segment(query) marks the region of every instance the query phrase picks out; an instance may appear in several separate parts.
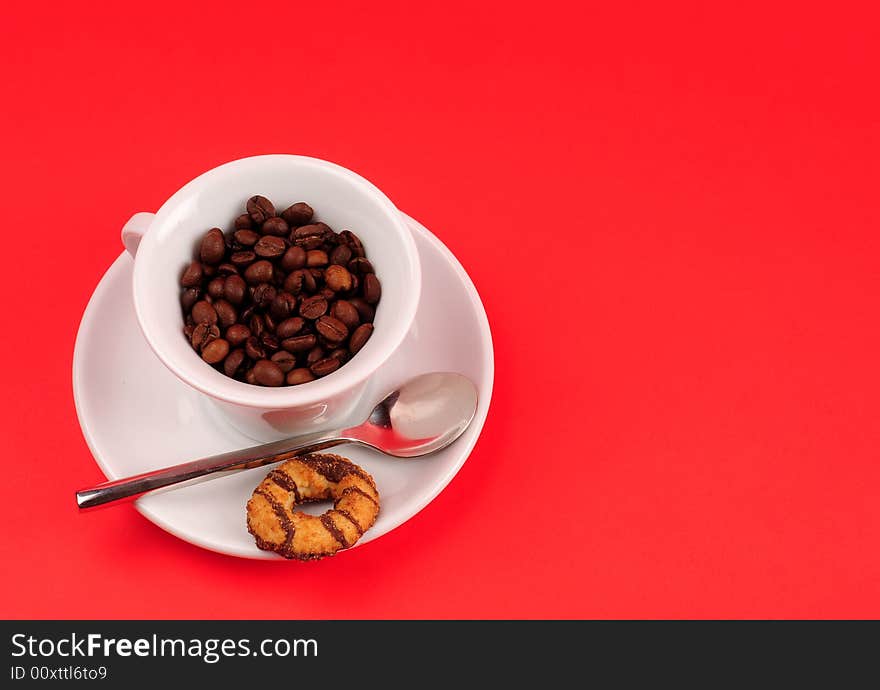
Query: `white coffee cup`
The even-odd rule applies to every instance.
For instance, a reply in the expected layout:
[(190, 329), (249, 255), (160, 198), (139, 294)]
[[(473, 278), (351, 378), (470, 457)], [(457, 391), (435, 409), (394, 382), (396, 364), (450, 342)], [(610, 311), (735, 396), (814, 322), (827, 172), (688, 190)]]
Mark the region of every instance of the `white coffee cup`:
[[(183, 381), (213, 401), (231, 425), (255, 440), (266, 441), (340, 425), (358, 402), (371, 375), (388, 360), (401, 343), (412, 325), (420, 297), (421, 273), (416, 245), (399, 211), (381, 191), (359, 175), (333, 163), (309, 157), (290, 155), (263, 155), (232, 161), (202, 174), (177, 191), (156, 213), (135, 213), (122, 230), (123, 243), (134, 258), (133, 298), (137, 319), (146, 340), (161, 362)], [(202, 235), (213, 226), (229, 230), (235, 217), (244, 212), (247, 199), (257, 193), (271, 199), (279, 213), (293, 202), (305, 201), (315, 209), (315, 217), (336, 230), (350, 229), (361, 239), (382, 286), (382, 297), (377, 307), (372, 336), (356, 355), (337, 371), (309, 383), (271, 389), (231, 379), (201, 360), (183, 333), (179, 278), (187, 263), (192, 260)]]

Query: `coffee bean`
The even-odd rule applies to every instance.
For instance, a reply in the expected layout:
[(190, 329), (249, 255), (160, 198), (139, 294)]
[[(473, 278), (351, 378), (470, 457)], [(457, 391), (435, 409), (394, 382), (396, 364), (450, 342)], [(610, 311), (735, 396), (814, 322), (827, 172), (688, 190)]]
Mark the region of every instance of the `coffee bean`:
[(269, 360), (261, 359), (255, 363), (253, 370), (255, 379), (257, 383), (264, 386), (273, 387), (280, 386), (284, 381), (285, 376), (281, 368), (275, 363)]
[(315, 376), (322, 377), (327, 375), (337, 370), (340, 366), (340, 361), (332, 357), (319, 360), (309, 366), (310, 370)]
[(297, 202), (286, 209), (279, 215), (292, 227), (304, 225), (310, 222), (313, 216), (313, 210), (306, 202)]
[(365, 253), (363, 245), (360, 239), (352, 232), (348, 230), (344, 230), (339, 233), (340, 243), (345, 244), (351, 251), (353, 256), (358, 257), (364, 257)]
[(239, 268), (247, 266), (253, 262), (256, 258), (255, 252), (248, 250), (242, 251), (234, 252), (230, 257), (230, 262)]
[(267, 330), (273, 333), (275, 332), (277, 321), (268, 313), (263, 312), (263, 318), (266, 330)]
[(254, 247), (254, 251), (258, 256), (266, 258), (274, 258), (283, 255), (287, 248), (287, 244), (285, 240), (280, 237), (269, 235), (262, 236)]
[(234, 222), (234, 226), (236, 230), (249, 229), (253, 227), (253, 224), (249, 215), (250, 214), (245, 213), (237, 217)]
[(351, 250), (346, 244), (340, 244), (333, 249), (330, 255), (330, 263), (335, 265), (346, 266), (353, 256)]
[(364, 323), (353, 332), (349, 341), (349, 348), (352, 354), (359, 352), (369, 339), (373, 331), (373, 325), (370, 323)]
[(220, 337), (220, 333), (219, 328), (215, 325), (203, 322), (196, 325), (193, 329), (191, 340), (192, 347), (198, 351), (214, 340)]
[(306, 322), (300, 317), (292, 317), (282, 321), (277, 325), (276, 332), (277, 337), (283, 341), (284, 340), (292, 337), (301, 331)]
[(228, 328), (235, 324), (237, 319), (237, 313), (234, 307), (227, 301), (223, 299), (219, 299), (214, 302), (213, 307), (218, 316), (219, 324), (224, 328)]
[(187, 323), (184, 327), (183, 331), (187, 339), (191, 341), (195, 326), (191, 323)]
[(245, 343), (245, 354), (252, 359), (257, 360), (265, 358), (266, 354), (264, 346), (256, 336), (250, 336)]
[(252, 289), (252, 298), (255, 305), (262, 309), (268, 309), (277, 295), (277, 292), (275, 288), (267, 283), (261, 283)]
[(308, 267), (322, 267), (328, 264), (329, 260), (326, 252), (320, 249), (314, 249), (307, 251), (307, 261), (306, 263)]
[(222, 263), (217, 266), (217, 274), (221, 276), (227, 277), (231, 275), (238, 275), (238, 268), (230, 263)]
[(269, 261), (262, 259), (252, 264), (245, 270), (244, 275), (245, 280), (250, 284), (254, 285), (260, 283), (266, 283), (272, 281), (274, 270), (272, 265)]
[(211, 304), (204, 300), (200, 300), (194, 304), (191, 314), (196, 324), (204, 322), (211, 324), (215, 324), (219, 320), (216, 312)]
[(246, 371), (244, 378), (245, 382), (252, 385), (257, 385), (256, 379), (255, 377), (253, 368), (251, 368)]
[(180, 281), (180, 285), (187, 288), (197, 287), (201, 284), (203, 273), (202, 264), (198, 261), (193, 261), (187, 266), (182, 275)]
[(273, 361), (281, 370), (281, 371), (286, 374), (296, 367), (296, 357), (292, 354), (284, 350), (280, 350), (271, 356), (270, 361)]
[(374, 273), (373, 267), (370, 261), (364, 257), (357, 257), (349, 261), (348, 268), (351, 272), (362, 276), (369, 273)]
[(322, 296), (314, 296), (303, 299), (300, 305), (299, 314), (305, 318), (313, 320), (318, 318), (326, 313), (328, 304), (326, 299)]
[(184, 313), (189, 313), (196, 302), (200, 299), (201, 291), (198, 287), (191, 287), (186, 289), (182, 292), (180, 300)]
[(233, 347), (237, 347), (246, 342), (248, 338), (252, 335), (250, 329), (246, 326), (237, 322), (228, 328), (225, 333), (225, 338)]
[(308, 368), (297, 368), (292, 370), (287, 374), (286, 381), (289, 385), (297, 385), (315, 380), (315, 377)]
[(324, 280), (327, 287), (334, 292), (342, 292), (350, 290), (352, 286), (352, 275), (347, 269), (341, 266), (335, 264), (328, 267), (324, 272)]
[(353, 330), (360, 324), (360, 320), (358, 312), (350, 302), (341, 299), (334, 302), (330, 312), (330, 315), (345, 324), (349, 331)]
[(321, 360), (325, 358), (326, 353), (323, 347), (319, 345), (315, 347), (307, 353), (306, 358), (306, 364), (310, 366), (316, 362)]
[(301, 353), (312, 349), (316, 344), (317, 340), (315, 336), (311, 334), (306, 334), (282, 340), (281, 345), (283, 349), (293, 353)]
[(375, 315), (375, 309), (365, 301), (358, 297), (354, 297), (347, 300), (357, 311), (362, 322), (372, 322)]
[(224, 283), (224, 298), (234, 305), (241, 305), (244, 299), (247, 287), (244, 279), (237, 275), (232, 275), (227, 277)]
[(252, 304), (249, 304), (240, 311), (239, 318), (239, 322), (247, 324), (250, 320), (256, 311), (256, 307)]
[(276, 336), (269, 331), (264, 331), (260, 339), (265, 349), (269, 352), (273, 352), (279, 349), (280, 345), (279, 341)]
[(249, 327), (253, 335), (260, 339), (265, 329), (265, 324), (263, 316), (259, 314), (254, 314), (249, 321)]
[(285, 220), (279, 217), (273, 217), (265, 221), (261, 227), (261, 231), (264, 235), (268, 235), (282, 237), (287, 237), (291, 231)]
[(362, 288), (361, 288), (364, 300), (369, 304), (373, 305), (377, 303), (381, 297), (381, 285), (377, 277), (372, 273), (363, 276)]
[(268, 219), (275, 216), (275, 208), (271, 201), (264, 196), (256, 195), (248, 199), (246, 206), (248, 214), (254, 224), (261, 225)]
[(315, 249), (322, 245), (324, 236), (324, 231), (322, 227), (316, 224), (312, 224), (296, 228), (291, 235), (291, 240), (295, 245), (300, 246), (307, 250)]
[(347, 296), (351, 296), (356, 295), (360, 287), (360, 280), (358, 276), (354, 274), (351, 274), (351, 286), (349, 290), (340, 294), (344, 294)]
[(223, 363), (223, 368), (226, 375), (231, 377), (234, 376), (245, 360), (245, 352), (240, 348), (233, 350), (228, 354)]
[(235, 232), (233, 236), (235, 241), (242, 247), (252, 247), (260, 240), (260, 235), (252, 230), (248, 229), (243, 229)]
[(345, 339), (348, 335), (348, 329), (343, 322), (331, 316), (321, 316), (317, 321), (315, 327), (319, 334), (323, 336), (328, 342), (339, 342)]
[(320, 229), (323, 234), (326, 241), (328, 241), (337, 236), (331, 227), (327, 224), (321, 221), (316, 221), (314, 224)]
[[(293, 295), (298, 295), (303, 291), (306, 272), (301, 269), (299, 270), (295, 270), (288, 275), (283, 284), (283, 289)], [(314, 282), (310, 275), (309, 278)]]
[(225, 359), (229, 352), (230, 348), (229, 343), (221, 337), (212, 341), (202, 348), (202, 359), (210, 364), (216, 364)]
[(285, 252), (280, 263), (281, 267), (286, 271), (291, 271), (302, 268), (306, 265), (306, 251), (301, 247), (295, 245), (289, 247)]
[(339, 347), (335, 349), (330, 352), (328, 356), (332, 358), (337, 359), (341, 364), (345, 364), (349, 360), (351, 355), (347, 349)]
[(224, 235), (219, 228), (211, 228), (205, 235), (201, 241), (199, 252), (200, 260), (205, 264), (213, 265), (221, 262), (225, 254), (226, 248)]
[(225, 278), (221, 277), (216, 277), (209, 282), (207, 288), (207, 294), (211, 296), (212, 299), (216, 300), (222, 298), (224, 295), (224, 290)]
[(270, 312), (273, 317), (279, 321), (289, 318), (295, 312), (297, 300), (294, 296), (286, 292), (280, 292), (274, 299), (270, 307)]

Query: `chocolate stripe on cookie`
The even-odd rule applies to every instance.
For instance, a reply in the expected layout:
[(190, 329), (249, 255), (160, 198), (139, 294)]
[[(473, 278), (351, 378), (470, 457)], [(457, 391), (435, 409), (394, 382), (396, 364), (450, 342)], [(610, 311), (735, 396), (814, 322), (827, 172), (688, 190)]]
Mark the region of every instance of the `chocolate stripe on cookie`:
[(361, 526), (355, 518), (346, 510), (338, 508), (334, 508), (335, 512), (340, 514), (353, 524), (358, 532), (359, 536), (362, 536), (364, 532)]
[(264, 498), (270, 506), (278, 519), (281, 527), (285, 534), (285, 540), (280, 548), (282, 553), (288, 551), (292, 546), (293, 539), (295, 534), (295, 525), (291, 522), (283, 505), (278, 502), (276, 498), (266, 491), (258, 489), (254, 492)]
[(376, 505), (378, 508), (379, 504), (374, 498), (358, 487), (354, 486), (350, 486), (345, 488), (341, 494), (340, 499), (350, 492), (355, 492), (360, 494)]
[(322, 524), (327, 530), (341, 545), (344, 548), (348, 547), (349, 545), (342, 531), (338, 528), (330, 515), (326, 513), (320, 516), (320, 520)]
[(339, 483), (345, 476), (353, 474), (374, 485), (372, 478), (364, 471), (359, 467), (339, 456), (331, 455), (308, 455), (296, 459), (312, 469), (329, 481), (335, 483)]
[(288, 474), (279, 469), (275, 469), (270, 472), (267, 478), (275, 483), (285, 490), (293, 493), (294, 499), (296, 503), (301, 502), (301, 499), (297, 484)]

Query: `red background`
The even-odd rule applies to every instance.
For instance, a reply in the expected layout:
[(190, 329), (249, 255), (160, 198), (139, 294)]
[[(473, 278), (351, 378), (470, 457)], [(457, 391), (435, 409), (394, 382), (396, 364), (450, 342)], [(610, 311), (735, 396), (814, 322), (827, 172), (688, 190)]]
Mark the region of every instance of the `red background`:
[[(520, 9), (511, 4), (244, 3), (235, 11), (183, 2), (116, 10), (28, 2), (4, 11), (0, 37), (5, 321), (2, 333), (3, 549), (0, 614), (7, 617), (880, 617), (880, 433), (878, 169), (880, 134), (877, 18), (839, 3), (820, 13), (801, 3), (790, 8), (615, 3), (600, 8), (547, 2)], [(102, 478), (80, 434), (73, 406), (70, 367), (77, 325), (92, 290), (120, 249), (118, 230), (133, 211), (154, 210), (188, 179), (224, 161), (267, 152), (296, 152), (334, 160), (365, 175), (442, 239), (468, 269), (485, 303), (495, 338), (497, 372), (490, 418), (471, 458), (443, 494), (406, 525), (351, 555), (312, 564), (250, 562), (208, 553), (173, 538), (128, 508), (78, 515), (72, 490)]]

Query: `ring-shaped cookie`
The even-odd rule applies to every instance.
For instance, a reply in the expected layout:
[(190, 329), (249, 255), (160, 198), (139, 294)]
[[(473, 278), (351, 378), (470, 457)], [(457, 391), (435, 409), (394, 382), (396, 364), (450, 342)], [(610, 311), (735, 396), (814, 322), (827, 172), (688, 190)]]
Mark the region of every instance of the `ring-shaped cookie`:
[[(311, 560), (333, 555), (341, 549), (350, 547), (374, 524), (379, 512), (379, 496), (373, 478), (361, 468), (343, 457), (330, 454), (315, 454), (287, 460), (269, 473), (254, 491), (247, 505), (247, 526), (260, 549), (273, 551), (288, 559)], [(295, 510), (297, 504), (330, 499), (334, 501), (333, 508), (319, 516), (311, 515)]]

